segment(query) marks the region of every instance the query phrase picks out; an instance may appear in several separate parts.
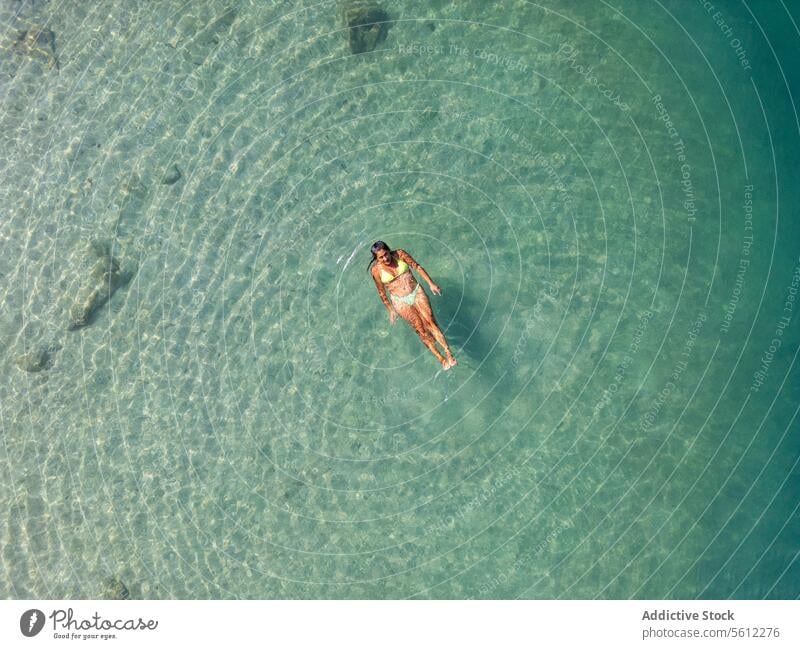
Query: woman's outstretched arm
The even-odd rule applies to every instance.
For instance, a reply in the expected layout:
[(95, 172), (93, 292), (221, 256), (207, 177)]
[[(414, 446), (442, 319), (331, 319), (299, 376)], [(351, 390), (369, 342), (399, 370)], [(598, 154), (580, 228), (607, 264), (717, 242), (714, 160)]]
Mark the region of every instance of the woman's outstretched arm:
[(441, 289), (436, 285), (422, 266), (407, 252), (401, 249), (397, 249), (396, 252), (400, 258), (407, 262), (411, 268), (418, 271), (421, 276), (427, 281), (433, 293), (437, 295), (441, 295)]

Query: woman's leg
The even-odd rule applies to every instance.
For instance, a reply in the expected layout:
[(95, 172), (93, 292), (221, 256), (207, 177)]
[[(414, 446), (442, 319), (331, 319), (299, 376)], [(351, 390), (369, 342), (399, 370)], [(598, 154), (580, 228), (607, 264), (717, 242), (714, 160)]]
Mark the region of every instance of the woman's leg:
[(435, 318), (428, 298), (421, 285), (414, 304), (423, 322), (432, 335), (445, 351), (447, 358), (455, 360), (452, 354), (448, 343)]
[(439, 351), (436, 347), (434, 339), (429, 332), (425, 323), (413, 305), (408, 305), (401, 301), (392, 300), (392, 304), (399, 315), (411, 325), (427, 348), (436, 356), (440, 363), (445, 367), (447, 360)]

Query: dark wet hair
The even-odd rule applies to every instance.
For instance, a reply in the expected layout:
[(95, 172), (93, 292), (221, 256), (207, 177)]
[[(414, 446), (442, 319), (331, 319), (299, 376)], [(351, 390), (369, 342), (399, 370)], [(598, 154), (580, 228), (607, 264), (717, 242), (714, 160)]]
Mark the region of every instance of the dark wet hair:
[(380, 250), (384, 250), (389, 251), (390, 255), (394, 253), (389, 246), (385, 242), (381, 241), (376, 241), (371, 247), (372, 258), (368, 265), (368, 272), (370, 268), (377, 258), (376, 253)]

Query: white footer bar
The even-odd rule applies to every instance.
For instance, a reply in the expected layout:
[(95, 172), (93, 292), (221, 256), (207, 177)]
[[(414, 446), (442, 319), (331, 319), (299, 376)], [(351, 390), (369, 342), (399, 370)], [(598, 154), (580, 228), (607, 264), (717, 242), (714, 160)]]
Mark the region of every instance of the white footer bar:
[(242, 647), (340, 647), (348, 649), (471, 648), (500, 647), (504, 649), (564, 646), (568, 644), (583, 647), (714, 646), (778, 648), (800, 646), (800, 604), (796, 601), (719, 601), (715, 600), (637, 601), (70, 601), (0, 601), (0, 647), (91, 646), (173, 648), (189, 642), (238, 649)]

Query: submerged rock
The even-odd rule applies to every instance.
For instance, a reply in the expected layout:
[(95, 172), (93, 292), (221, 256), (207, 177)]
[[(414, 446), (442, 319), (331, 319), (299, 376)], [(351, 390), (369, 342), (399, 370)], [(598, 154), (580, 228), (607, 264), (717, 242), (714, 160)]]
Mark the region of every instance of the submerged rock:
[(110, 254), (108, 245), (98, 241), (90, 241), (87, 255), (91, 270), (82, 282), (81, 288), (70, 309), (68, 330), (74, 330), (90, 324), (95, 314), (111, 297), (118, 287), (127, 282), (127, 275), (121, 272), (119, 262)]
[(162, 180), (162, 184), (171, 185), (177, 182), (182, 176), (180, 171), (176, 164), (173, 164), (171, 168), (167, 172)]
[(30, 29), (19, 32), (16, 40), (10, 48), (18, 53), (42, 59), (48, 63), (49, 67), (54, 67), (60, 69), (55, 46), (55, 35), (52, 30), (35, 25), (32, 25)]
[(29, 372), (39, 372), (51, 368), (54, 363), (54, 355), (61, 347), (58, 345), (51, 345), (47, 347), (43, 346), (38, 347), (27, 353), (19, 356), (16, 360), (16, 364), (21, 370)]
[(116, 577), (109, 577), (104, 581), (103, 588), (103, 595), (102, 599), (111, 600), (127, 600), (131, 597), (128, 589), (120, 579)]
[(377, 44), (385, 40), (388, 31), (389, 17), (387, 13), (382, 7), (372, 0), (350, 0), (343, 5), (343, 17), (348, 28), (349, 43), (351, 51), (355, 54), (367, 52), (374, 50)]

